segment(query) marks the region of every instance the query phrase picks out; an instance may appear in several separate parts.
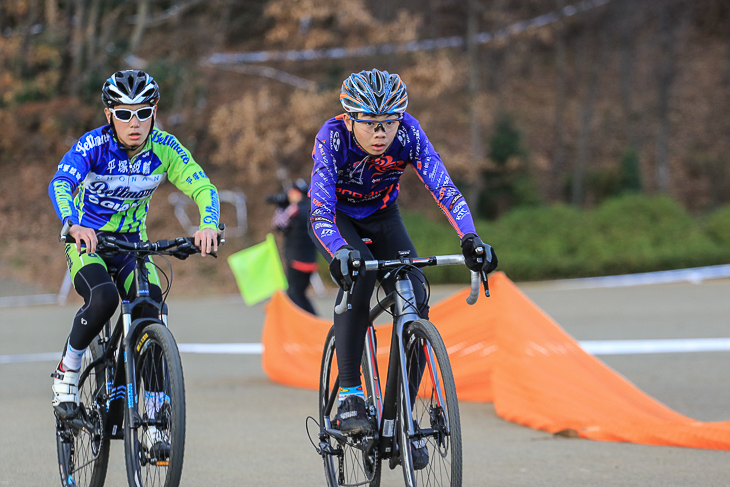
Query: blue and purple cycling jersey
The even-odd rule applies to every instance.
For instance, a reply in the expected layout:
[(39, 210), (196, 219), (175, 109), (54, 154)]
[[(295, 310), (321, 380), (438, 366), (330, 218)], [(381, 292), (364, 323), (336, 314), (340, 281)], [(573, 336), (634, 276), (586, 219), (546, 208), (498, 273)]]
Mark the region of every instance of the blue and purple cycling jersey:
[(460, 238), (467, 233), (476, 233), (471, 213), (465, 200), (452, 181), (440, 157), (415, 118), (406, 113), (393, 142), (384, 154), (377, 156), (370, 156), (358, 146), (351, 132), (347, 130), (342, 115), (328, 120), (321, 128), (316, 138), (312, 156), (314, 161), (310, 188), (311, 202), (311, 221), (315, 235), (332, 256), (339, 247), (347, 244), (336, 227), (335, 215), (337, 210), (355, 219), (362, 219), (395, 203), (399, 192), (399, 181), (407, 166), (411, 165), (430, 192)]

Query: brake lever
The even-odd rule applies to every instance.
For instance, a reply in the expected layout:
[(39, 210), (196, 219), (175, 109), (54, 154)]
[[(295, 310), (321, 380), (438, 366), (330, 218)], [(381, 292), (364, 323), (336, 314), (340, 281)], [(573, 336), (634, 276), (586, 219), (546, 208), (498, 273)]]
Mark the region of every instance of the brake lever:
[(359, 275), (359, 270), (358, 270), (362, 263), (361, 259), (353, 260), (352, 283), (348, 290), (344, 291), (341, 301), (336, 305), (334, 310), (336, 314), (341, 314), (346, 311), (351, 309), (351, 303), (350, 303), (354, 288), (356, 280)]
[[(483, 285), (485, 297), (490, 297), (490, 294), (488, 284), (488, 278), (487, 273), (483, 271), (485, 270), (481, 270), (477, 273), (479, 273)], [(481, 255), (485, 253), (485, 248), (481, 246), (475, 249), (475, 253), (478, 255)], [(478, 263), (483, 264), (484, 262), (484, 257), (478, 257), (477, 260)]]
[(484, 290), (485, 297), (490, 297), (490, 294), (488, 282), (488, 277), (487, 273), (482, 270), (483, 271), (480, 271), (481, 278)]
[(350, 289), (344, 292), (341, 301), (335, 306), (334, 310), (337, 315), (341, 314), (348, 310), (352, 307), (350, 302), (354, 287), (354, 283), (350, 287)]

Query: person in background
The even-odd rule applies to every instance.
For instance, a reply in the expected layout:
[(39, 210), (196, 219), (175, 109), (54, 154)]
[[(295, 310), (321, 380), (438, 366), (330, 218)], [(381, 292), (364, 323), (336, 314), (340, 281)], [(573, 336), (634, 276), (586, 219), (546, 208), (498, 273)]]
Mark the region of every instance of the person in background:
[(286, 193), (287, 207), (277, 207), (272, 222), (272, 226), (284, 235), (284, 255), (286, 263), (286, 274), (288, 282), (287, 294), (293, 303), (315, 316), (316, 312), (306, 293), (311, 281), (312, 274), (318, 271), (317, 258), (317, 249), (308, 234), (310, 200), (307, 194), (309, 185), (302, 179), (298, 179)]

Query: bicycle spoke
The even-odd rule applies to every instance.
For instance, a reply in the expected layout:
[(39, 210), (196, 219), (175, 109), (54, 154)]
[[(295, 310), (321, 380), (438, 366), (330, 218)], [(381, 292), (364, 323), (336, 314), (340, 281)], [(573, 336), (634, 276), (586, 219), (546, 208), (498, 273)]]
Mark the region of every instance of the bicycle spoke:
[(135, 434), (136, 442), (128, 441), (127, 455), (133, 471), (137, 471), (145, 487), (178, 486), (182, 470), (185, 434), (185, 405), (182, 369), (176, 344), (169, 330), (160, 324), (150, 324), (142, 331), (136, 349), (135, 369), (137, 376), (137, 414), (140, 420), (139, 427), (134, 432), (130, 427), (128, 434)]
[[(103, 364), (98, 364), (89, 370), (85, 379), (79, 386), (79, 396), (80, 402), (76, 419), (57, 422), (57, 448), (62, 483), (74, 485), (81, 487), (101, 487), (104, 483), (107, 468), (109, 451), (109, 441), (104, 432), (105, 396), (105, 382)], [(86, 370), (91, 362), (101, 355), (101, 348), (95, 340), (87, 350), (82, 360), (82, 370)]]
[[(339, 384), (334, 339), (334, 331), (331, 329), (326, 341), (320, 378), (319, 411), (319, 421), (323, 431), (320, 437), (323, 460), (328, 487), (339, 487), (365, 485), (376, 487), (380, 484), (380, 460), (377, 450), (373, 445), (374, 437), (355, 437), (347, 438), (326, 433), (326, 429), (333, 425), (337, 407), (337, 396), (339, 392)], [(368, 389), (368, 402), (372, 405), (372, 395)]]

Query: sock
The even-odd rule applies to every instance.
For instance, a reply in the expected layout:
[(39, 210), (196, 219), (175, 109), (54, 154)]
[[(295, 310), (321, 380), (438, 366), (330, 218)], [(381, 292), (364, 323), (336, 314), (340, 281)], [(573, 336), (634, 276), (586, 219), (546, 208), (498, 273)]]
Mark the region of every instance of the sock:
[(356, 395), (365, 400), (365, 397), (363, 389), (361, 385), (350, 387), (340, 387), (339, 392), (339, 401), (342, 402), (348, 396), (352, 395)]
[(76, 350), (68, 343), (62, 362), (62, 366), (66, 371), (70, 370), (77, 371), (80, 369), (82, 358), (86, 350)]

